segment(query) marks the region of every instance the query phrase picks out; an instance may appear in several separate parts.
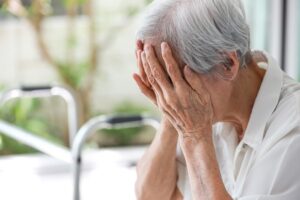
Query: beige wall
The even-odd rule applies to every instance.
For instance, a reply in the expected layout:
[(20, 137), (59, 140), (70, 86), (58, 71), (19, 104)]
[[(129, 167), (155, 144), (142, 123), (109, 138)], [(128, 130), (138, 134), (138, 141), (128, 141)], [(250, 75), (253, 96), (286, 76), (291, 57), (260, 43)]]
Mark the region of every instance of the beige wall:
[[(136, 69), (134, 55), (135, 33), (137, 25), (137, 20), (132, 20), (117, 35), (115, 39), (107, 48), (100, 52), (100, 61), (95, 82), (95, 89), (93, 95), (93, 106), (98, 110), (108, 110), (116, 103), (126, 100), (132, 100), (142, 104), (148, 104), (148, 102), (139, 92), (132, 79), (132, 74)], [(0, 84), (4, 84), (7, 86), (13, 86), (23, 84), (29, 85), (36, 84), (55, 84), (59, 83), (57, 75), (50, 65), (42, 59), (39, 53), (34, 36), (30, 26), (25, 20), (6, 20), (0, 22)], [(63, 58), (65, 54), (64, 44), (66, 37), (66, 21), (64, 17), (54, 17), (49, 19), (45, 22), (44, 27), (46, 40), (52, 54), (57, 58)], [(87, 51), (87, 42), (86, 31), (87, 23), (86, 18), (82, 17), (77, 19), (77, 29), (76, 34), (79, 39), (79, 46), (76, 56), (77, 59), (84, 58)], [(105, 37), (100, 35), (99, 40)]]

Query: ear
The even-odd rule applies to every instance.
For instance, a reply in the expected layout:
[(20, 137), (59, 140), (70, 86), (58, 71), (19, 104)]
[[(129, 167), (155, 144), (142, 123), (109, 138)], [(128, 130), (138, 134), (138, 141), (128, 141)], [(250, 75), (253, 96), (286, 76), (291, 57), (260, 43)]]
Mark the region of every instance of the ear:
[(240, 66), (240, 62), (238, 58), (237, 52), (228, 52), (230, 53), (226, 53), (227, 59), (226, 61), (219, 66), (220, 69), (218, 70), (220, 75), (225, 79), (229, 81), (233, 81), (237, 77), (239, 70)]

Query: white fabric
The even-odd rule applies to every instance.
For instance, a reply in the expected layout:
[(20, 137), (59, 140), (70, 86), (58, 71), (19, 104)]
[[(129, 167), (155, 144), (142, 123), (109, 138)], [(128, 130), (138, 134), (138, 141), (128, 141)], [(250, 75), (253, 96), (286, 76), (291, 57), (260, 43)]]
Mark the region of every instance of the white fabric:
[[(233, 199), (242, 200), (300, 200), (300, 84), (293, 80), (281, 71), (273, 58), (266, 54), (269, 63), (259, 63), (259, 66), (266, 69), (266, 73), (256, 99), (244, 137), (239, 144), (235, 128), (229, 124), (221, 123), (213, 125), (213, 131), (214, 143), (221, 174), (225, 187)], [(177, 153), (177, 160), (178, 180), (177, 185), (186, 200), (192, 199), (188, 176), (186, 169), (185, 161), (180, 148), (178, 144)]]

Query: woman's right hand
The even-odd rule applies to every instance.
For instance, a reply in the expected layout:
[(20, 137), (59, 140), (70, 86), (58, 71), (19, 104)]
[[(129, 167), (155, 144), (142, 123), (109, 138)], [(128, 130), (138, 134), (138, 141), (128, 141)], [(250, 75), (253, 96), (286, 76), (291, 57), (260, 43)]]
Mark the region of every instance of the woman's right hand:
[[(147, 76), (145, 72), (142, 60), (142, 55), (141, 55), (144, 49), (143, 50), (144, 44), (141, 42), (143, 41), (138, 40), (136, 44), (136, 51), (135, 51), (138, 69), (139, 69), (139, 74), (134, 73), (133, 77), (138, 86), (141, 91), (147, 98), (151, 100), (151, 102), (155, 104), (157, 107), (157, 99), (155, 94), (150, 84)], [(168, 119), (164, 116), (163, 115), (161, 124), (163, 129), (171, 130), (173, 128), (175, 132), (175, 129)]]
[(142, 41), (138, 40), (136, 44), (136, 55), (137, 65), (139, 70), (139, 74), (134, 73), (133, 76), (133, 77), (142, 93), (151, 100), (151, 102), (157, 105), (157, 101), (156, 96), (150, 84), (147, 76), (145, 72), (142, 60), (142, 55), (144, 43), (143, 45)]

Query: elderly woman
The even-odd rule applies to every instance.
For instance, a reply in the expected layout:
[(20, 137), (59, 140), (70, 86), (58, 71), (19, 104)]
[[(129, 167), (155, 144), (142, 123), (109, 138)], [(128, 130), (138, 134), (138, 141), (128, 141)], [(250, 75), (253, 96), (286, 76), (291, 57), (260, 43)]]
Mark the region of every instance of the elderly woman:
[(138, 32), (137, 59), (140, 72), (133, 77), (141, 90), (160, 110), (163, 117), (160, 129), (150, 147), (139, 163), (137, 169), (138, 178), (136, 184), (137, 198), (143, 200), (172, 200), (178, 199), (225, 200), (229, 199), (248, 200), (295, 200), (300, 198), (300, 162), (298, 158), (300, 154), (300, 85), (283, 73), (273, 58), (266, 53), (251, 52), (249, 45), (250, 36), (243, 8), (239, 0), (156, 0), (148, 9), (142, 26)]

